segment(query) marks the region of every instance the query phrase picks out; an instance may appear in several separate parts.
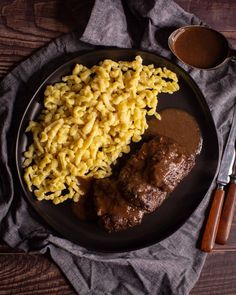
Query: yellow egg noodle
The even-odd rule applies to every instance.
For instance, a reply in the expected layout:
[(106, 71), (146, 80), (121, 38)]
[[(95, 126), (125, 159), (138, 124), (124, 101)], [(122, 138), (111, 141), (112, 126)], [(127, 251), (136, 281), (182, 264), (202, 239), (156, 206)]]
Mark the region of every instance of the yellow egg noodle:
[(38, 200), (52, 200), (55, 205), (69, 199), (73, 199), (76, 203), (83, 194), (79, 180), (93, 177), (98, 179), (110, 176), (112, 172), (111, 167), (123, 153), (130, 153), (130, 143), (140, 141), (142, 135), (148, 127), (145, 115), (153, 115), (159, 118), (156, 108), (158, 103), (157, 94), (163, 92), (171, 94), (179, 89), (177, 75), (166, 68), (156, 68), (152, 65), (142, 65), (142, 57), (138, 56), (132, 61), (121, 61), (117, 62), (107, 59), (89, 68), (79, 64), (76, 65), (71, 75), (63, 77), (61, 82), (47, 86), (44, 95), (44, 107), (40, 114), (38, 122), (30, 121), (27, 132), (32, 132), (33, 142), (24, 154), (25, 158), (24, 165), (25, 171), (24, 178), (30, 191), (33, 191)]

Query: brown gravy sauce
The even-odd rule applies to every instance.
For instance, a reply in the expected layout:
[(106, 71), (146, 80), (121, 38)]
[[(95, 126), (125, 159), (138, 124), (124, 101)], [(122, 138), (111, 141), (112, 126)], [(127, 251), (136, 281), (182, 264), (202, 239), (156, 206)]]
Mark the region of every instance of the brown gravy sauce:
[(185, 148), (188, 153), (192, 154), (196, 154), (200, 153), (202, 145), (202, 138), (200, 130), (198, 124), (193, 116), (188, 113), (184, 111), (179, 109), (170, 108), (164, 110), (160, 112), (161, 120), (151, 119), (147, 122), (149, 126), (144, 136), (150, 136), (161, 135), (166, 136), (174, 140)]
[(219, 33), (215, 31), (208, 28), (202, 27), (190, 27), (182, 29), (178, 35), (176, 35), (173, 43), (173, 49), (176, 55), (184, 62), (195, 67), (204, 69), (214, 67), (220, 64), (227, 57), (228, 53), (228, 44), (224, 37)]
[(86, 221), (91, 221), (96, 219), (96, 214), (93, 202), (92, 194), (91, 190), (92, 188), (92, 184), (93, 180), (91, 179), (80, 179), (80, 183), (81, 187), (85, 194), (82, 196), (81, 197), (79, 201), (75, 203), (74, 201), (72, 204), (72, 209), (73, 213), (77, 216), (78, 219)]
[[(191, 115), (186, 112), (182, 110), (176, 109), (166, 109), (160, 112), (162, 120), (150, 119), (148, 122), (149, 127), (144, 134), (144, 138), (150, 136), (163, 135), (169, 137), (185, 147), (186, 151), (192, 154), (197, 154), (200, 152), (202, 144), (202, 139), (200, 130), (198, 125), (195, 119)], [(92, 193), (92, 187), (93, 179), (80, 179), (81, 188), (85, 193), (78, 202), (72, 204), (72, 212), (76, 215), (78, 219), (85, 221), (92, 221), (96, 220), (96, 214), (93, 202)]]

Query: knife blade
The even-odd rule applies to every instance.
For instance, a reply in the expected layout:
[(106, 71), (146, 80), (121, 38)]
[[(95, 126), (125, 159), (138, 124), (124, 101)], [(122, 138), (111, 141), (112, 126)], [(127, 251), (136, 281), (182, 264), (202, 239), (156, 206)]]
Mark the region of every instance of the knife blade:
[(211, 252), (214, 246), (218, 229), (221, 214), (225, 195), (224, 186), (228, 184), (229, 180), (230, 180), (229, 175), (233, 165), (234, 161), (233, 154), (234, 156), (234, 145), (236, 137), (236, 102), (234, 105), (233, 118), (231, 126), (226, 145), (225, 146), (221, 160), (220, 166), (217, 179), (217, 187), (214, 193), (213, 199), (211, 207), (206, 225), (203, 236), (201, 246), (201, 250), (205, 252)]
[(233, 120), (232, 122), (230, 132), (227, 141), (224, 151), (220, 166), (220, 167), (217, 179), (217, 183), (219, 186), (223, 185), (223, 186), (227, 184), (229, 182), (230, 178), (229, 176), (232, 169), (234, 163), (234, 159), (233, 157), (235, 150), (236, 130), (236, 105), (235, 103), (234, 108)]
[(227, 242), (230, 232), (235, 210), (236, 198), (236, 162), (235, 153), (236, 151), (234, 151), (234, 164), (232, 169), (232, 173), (230, 177), (230, 183), (227, 194), (225, 198), (225, 200), (220, 220), (216, 238), (216, 242), (219, 244), (224, 244)]
[(236, 141), (235, 143), (235, 157), (234, 164), (232, 170), (231, 178), (231, 182), (236, 183)]

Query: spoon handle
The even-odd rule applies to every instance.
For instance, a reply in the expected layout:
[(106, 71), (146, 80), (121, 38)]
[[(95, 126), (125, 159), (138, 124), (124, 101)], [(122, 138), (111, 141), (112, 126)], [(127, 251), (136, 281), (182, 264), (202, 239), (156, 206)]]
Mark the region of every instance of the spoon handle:
[(229, 235), (233, 219), (235, 209), (236, 197), (236, 183), (230, 183), (229, 189), (227, 194), (226, 197), (225, 202), (220, 220), (220, 221), (217, 234), (216, 241), (219, 244), (224, 244), (227, 242)]
[(211, 207), (207, 222), (203, 236), (201, 244), (201, 250), (205, 252), (209, 252), (213, 249), (217, 232), (221, 213), (224, 199), (224, 195), (225, 193), (223, 189), (224, 188), (217, 188), (214, 193), (213, 201)]

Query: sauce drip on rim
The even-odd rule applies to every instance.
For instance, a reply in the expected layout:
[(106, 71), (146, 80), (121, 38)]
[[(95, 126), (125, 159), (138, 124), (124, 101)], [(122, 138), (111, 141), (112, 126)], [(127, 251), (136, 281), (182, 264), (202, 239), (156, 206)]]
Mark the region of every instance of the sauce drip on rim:
[(195, 67), (205, 69), (214, 67), (218, 65), (224, 61), (228, 54), (228, 44), (225, 38), (219, 33), (215, 31), (205, 27), (188, 27), (183, 29), (174, 37), (173, 44), (173, 49), (177, 57), (183, 61), (188, 64)]

